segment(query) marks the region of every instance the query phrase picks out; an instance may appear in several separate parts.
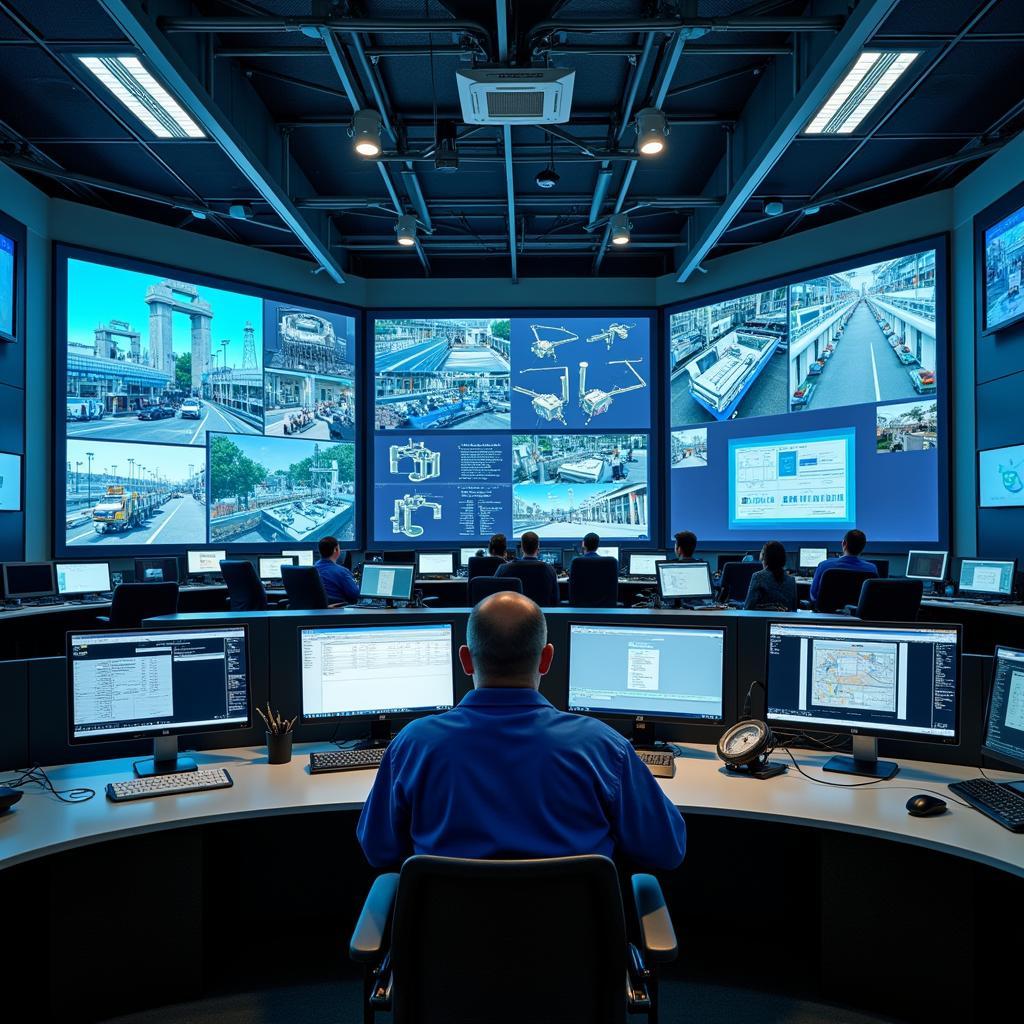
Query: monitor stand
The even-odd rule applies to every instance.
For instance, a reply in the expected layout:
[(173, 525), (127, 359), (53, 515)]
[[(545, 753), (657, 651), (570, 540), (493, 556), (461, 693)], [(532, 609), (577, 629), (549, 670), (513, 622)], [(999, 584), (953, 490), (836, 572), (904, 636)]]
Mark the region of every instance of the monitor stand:
[(668, 749), (668, 745), (663, 741), (657, 739), (655, 723), (639, 716), (634, 720), (632, 733), (630, 737), (630, 742), (635, 750), (642, 750), (651, 751)]
[(883, 780), (891, 779), (899, 770), (899, 763), (888, 761), (879, 761), (877, 757), (877, 739), (855, 735), (853, 739), (852, 756), (838, 755), (832, 757), (822, 766), (824, 771), (848, 774)]
[(134, 768), (137, 777), (144, 778), (174, 773), (198, 771), (198, 765), (192, 757), (178, 757), (178, 736), (161, 736), (154, 738), (154, 758), (141, 761), (135, 763)]
[(391, 719), (385, 715), (371, 721), (369, 736), (356, 741), (350, 745), (346, 745), (346, 749), (353, 749), (357, 750), (381, 748), (388, 746), (394, 734), (393, 725)]

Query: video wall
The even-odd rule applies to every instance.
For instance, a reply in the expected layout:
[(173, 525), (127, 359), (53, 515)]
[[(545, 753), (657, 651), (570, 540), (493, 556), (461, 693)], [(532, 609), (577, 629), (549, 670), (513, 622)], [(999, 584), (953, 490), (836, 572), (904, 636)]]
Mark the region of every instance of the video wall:
[(263, 545), (310, 543), (329, 533), (350, 546), (357, 538), (357, 322), (351, 310), (245, 287), (179, 270), (59, 246), (57, 262), (57, 458), (55, 486), (58, 554), (79, 557), (145, 552), (211, 544), (256, 549)]
[(544, 540), (576, 540), (592, 529), (608, 540), (651, 542), (652, 483), (658, 474), (650, 472), (653, 377), (650, 313), (581, 316), (548, 311), (513, 316), (503, 313), (451, 316), (378, 313), (368, 319), (374, 351), (374, 424), (372, 513), (368, 544), (483, 544), (495, 531), (517, 536), (532, 529)]
[(766, 286), (668, 312), (670, 456), (669, 460), (670, 529), (693, 529), (703, 542), (755, 549), (766, 539), (836, 541), (853, 525), (866, 531), (871, 545), (936, 543), (944, 537), (948, 471), (946, 405), (946, 256), (943, 238), (922, 244), (867, 255)]

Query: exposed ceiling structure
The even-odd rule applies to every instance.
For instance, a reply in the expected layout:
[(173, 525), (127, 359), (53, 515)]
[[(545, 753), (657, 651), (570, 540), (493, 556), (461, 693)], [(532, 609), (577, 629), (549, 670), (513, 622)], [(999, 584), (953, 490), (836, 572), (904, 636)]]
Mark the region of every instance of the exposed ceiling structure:
[[(330, 276), (556, 277), (594, 274), (690, 277), (706, 259), (953, 184), (1024, 127), (1024, 4), (1017, 0), (686, 0), (658, 3), (623, 0), (153, 0), (0, 0), (0, 157), (48, 193), (315, 261)], [(570, 118), (547, 124), (465, 124), (456, 73), (488, 67), (573, 70)], [(812, 118), (868, 52), (913, 55), (891, 87), (851, 131), (808, 133)], [(163, 130), (137, 106), (134, 113), (107, 86), (119, 76), (133, 86), (115, 58), (124, 57), (176, 99), (198, 131)], [(660, 110), (668, 129), (660, 154), (638, 153), (637, 113)], [(353, 113), (375, 112), (356, 127), (379, 131), (379, 155), (363, 157), (354, 149)], [(867, 77), (847, 104), (866, 94)]]

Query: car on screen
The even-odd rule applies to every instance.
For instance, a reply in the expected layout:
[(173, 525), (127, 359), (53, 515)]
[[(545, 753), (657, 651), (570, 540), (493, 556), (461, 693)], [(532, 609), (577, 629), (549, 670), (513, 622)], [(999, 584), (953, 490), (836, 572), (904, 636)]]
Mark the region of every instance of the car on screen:
[(188, 418), (199, 419), (201, 416), (201, 404), (198, 399), (188, 398), (181, 403), (180, 412), (181, 419)]
[(138, 415), (138, 419), (147, 421), (164, 419), (165, 418), (173, 418), (175, 414), (173, 408), (166, 406), (152, 406), (141, 410)]

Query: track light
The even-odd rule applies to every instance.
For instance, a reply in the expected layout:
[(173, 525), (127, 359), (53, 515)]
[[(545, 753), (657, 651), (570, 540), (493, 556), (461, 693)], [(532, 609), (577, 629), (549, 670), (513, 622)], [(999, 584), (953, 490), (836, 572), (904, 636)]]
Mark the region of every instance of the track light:
[(228, 212), (230, 217), (234, 219), (248, 221), (254, 219), (254, 212), (251, 205), (243, 203), (231, 204)]
[(350, 131), (350, 135), (354, 140), (354, 150), (360, 155), (366, 157), (379, 156), (382, 150), (381, 143), (382, 121), (378, 112), (371, 109), (363, 109), (357, 111), (353, 114)]
[(610, 221), (611, 239), (612, 243), (619, 246), (627, 245), (630, 242), (632, 226), (626, 213), (618, 213), (613, 216)]
[(411, 214), (406, 214), (401, 216), (397, 219), (395, 227), (397, 243), (401, 246), (410, 247), (416, 245), (417, 235), (417, 222), (415, 216)]
[(778, 199), (764, 199), (762, 206), (763, 214), (770, 217), (775, 217), (781, 215), (785, 209), (783, 202)]
[(668, 133), (668, 128), (666, 116), (659, 108), (649, 107), (639, 110), (636, 116), (637, 150), (641, 155), (659, 155), (665, 148), (665, 139)]
[(435, 140), (434, 169), (440, 172), (449, 173), (457, 171), (459, 167), (459, 158), (457, 144), (457, 126), (454, 120), (440, 120), (436, 126)]

